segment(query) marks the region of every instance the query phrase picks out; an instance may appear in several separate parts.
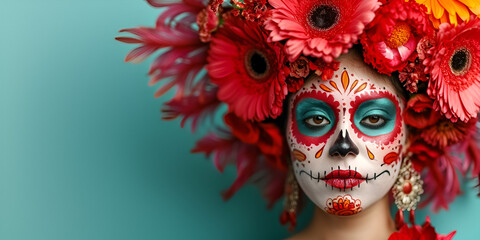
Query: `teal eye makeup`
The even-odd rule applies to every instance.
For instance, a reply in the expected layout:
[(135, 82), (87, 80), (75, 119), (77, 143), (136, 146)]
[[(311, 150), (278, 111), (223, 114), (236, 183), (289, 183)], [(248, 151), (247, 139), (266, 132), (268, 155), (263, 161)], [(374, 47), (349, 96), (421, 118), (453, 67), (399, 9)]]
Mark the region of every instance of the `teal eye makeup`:
[(390, 99), (386, 98), (379, 98), (366, 101), (360, 104), (355, 112), (353, 120), (355, 125), (360, 131), (366, 135), (371, 136), (377, 136), (385, 134), (392, 132), (395, 126), (396, 113), (396, 106)]
[(312, 98), (305, 98), (298, 103), (295, 110), (296, 124), (298, 128), (301, 133), (307, 136), (314, 137), (318, 137), (322, 136), (328, 132), (333, 126), (335, 122), (335, 116), (333, 111), (329, 105), (323, 101)]

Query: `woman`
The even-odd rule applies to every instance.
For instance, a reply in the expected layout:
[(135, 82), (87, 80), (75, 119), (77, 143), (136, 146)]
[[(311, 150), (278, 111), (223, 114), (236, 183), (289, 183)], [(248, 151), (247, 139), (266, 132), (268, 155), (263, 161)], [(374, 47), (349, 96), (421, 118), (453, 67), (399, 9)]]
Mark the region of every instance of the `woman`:
[[(387, 76), (379, 74), (365, 64), (358, 54), (347, 53), (339, 57), (340, 67), (330, 82), (325, 82), (316, 77), (310, 78), (299, 91), (290, 98), (289, 105), (287, 131), (287, 140), (290, 148), (295, 176), (302, 190), (317, 206), (313, 220), (309, 227), (292, 239), (314, 239), (318, 236), (322, 236), (326, 239), (387, 239), (395, 230), (395, 225), (390, 215), (388, 193), (397, 178), (400, 168), (407, 132), (402, 116), (405, 105), (402, 92), (397, 92)], [(351, 207), (343, 208), (333, 207), (340, 202), (351, 202)], [(375, 231), (365, 231), (365, 229), (375, 229)]]
[[(317, 206), (311, 225), (292, 239), (450, 239), (454, 233), (444, 237), (436, 233), (428, 221), (422, 226), (414, 225), (414, 210), (424, 188), (428, 195), (424, 203), (433, 202), (434, 209), (446, 208), (460, 191), (456, 169), (465, 174), (471, 169), (474, 177), (480, 175), (480, 150), (476, 143), (476, 118), (480, 108), (480, 21), (475, 14), (480, 5), (455, 3), (466, 11), (455, 12), (456, 7), (441, 8), (432, 2), (395, 0), (391, 1), (361, 0), (339, 1), (321, 0), (217, 1), (184, 0), (180, 2), (149, 0), (152, 6), (163, 8), (155, 28), (124, 29), (140, 38), (120, 37), (116, 40), (142, 45), (127, 55), (126, 61), (141, 61), (160, 48), (162, 53), (151, 65), (152, 84), (164, 82), (156, 97), (177, 86), (176, 95), (163, 108), (164, 119), (183, 117), (182, 125), (191, 118), (194, 131), (201, 119), (216, 112), (220, 104), (227, 104), (228, 110), (224, 117), (225, 125), (201, 139), (192, 151), (214, 156), (216, 167), (221, 171), (229, 164), (236, 164), (238, 175), (231, 187), (222, 193), (226, 200), (248, 181), (259, 185), (271, 205), (285, 195), (285, 208), (280, 221), (295, 226), (301, 195), (297, 182), (303, 191)], [(388, 209), (390, 188), (399, 211), (394, 224)], [(360, 41), (364, 58), (349, 49)], [(410, 226), (404, 222), (403, 210), (410, 211)], [(395, 80), (385, 75), (399, 76)], [(425, 183), (423, 188), (420, 172)]]

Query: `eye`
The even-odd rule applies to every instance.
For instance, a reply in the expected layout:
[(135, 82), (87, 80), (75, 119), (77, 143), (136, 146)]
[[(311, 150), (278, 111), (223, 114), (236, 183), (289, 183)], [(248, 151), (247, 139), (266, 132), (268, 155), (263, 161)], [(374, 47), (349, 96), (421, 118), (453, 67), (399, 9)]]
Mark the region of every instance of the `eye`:
[(362, 119), (360, 122), (362, 125), (368, 128), (375, 129), (383, 127), (386, 123), (386, 119), (383, 117), (379, 115), (371, 115)]
[(393, 131), (396, 125), (396, 121), (398, 114), (400, 114), (398, 107), (398, 102), (394, 102), (388, 98), (377, 98), (362, 102), (357, 108), (353, 117), (353, 122), (360, 132), (368, 136), (373, 137), (382, 135), (387, 134)]
[(295, 107), (295, 122), (294, 126), (299, 130), (301, 134), (311, 137), (320, 137), (326, 134), (333, 128), (336, 118), (335, 114), (330, 105), (325, 102), (318, 99), (312, 98), (303, 98)]
[(330, 124), (330, 121), (326, 118), (320, 115), (314, 115), (316, 116), (309, 117), (304, 120), (305, 123), (307, 127), (312, 128), (319, 128), (327, 125)]

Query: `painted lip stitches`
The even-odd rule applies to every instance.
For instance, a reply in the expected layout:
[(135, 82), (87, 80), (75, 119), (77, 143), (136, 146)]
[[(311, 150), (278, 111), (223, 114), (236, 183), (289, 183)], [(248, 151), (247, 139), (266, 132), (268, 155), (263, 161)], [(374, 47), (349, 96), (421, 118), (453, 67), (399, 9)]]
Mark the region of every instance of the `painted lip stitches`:
[(342, 189), (351, 188), (352, 188), (358, 185), (364, 181), (365, 181), (365, 179), (361, 174), (354, 170), (334, 170), (327, 175), (323, 178), (320, 179), (326, 182), (325, 183), (336, 188)]

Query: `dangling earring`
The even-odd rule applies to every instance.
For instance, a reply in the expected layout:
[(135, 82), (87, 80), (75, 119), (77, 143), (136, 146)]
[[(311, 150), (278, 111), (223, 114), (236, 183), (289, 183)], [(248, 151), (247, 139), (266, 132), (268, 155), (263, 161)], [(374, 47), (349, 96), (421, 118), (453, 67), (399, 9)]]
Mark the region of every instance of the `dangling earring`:
[(293, 231), (296, 225), (296, 214), (298, 205), (299, 195), (299, 187), (293, 172), (293, 170), (291, 166), (288, 171), (285, 186), (285, 199), (284, 204), (283, 211), (280, 217), (280, 224), (284, 225), (290, 222), (289, 231)]
[(398, 209), (395, 219), (397, 229), (399, 229), (405, 224), (404, 220), (403, 211), (409, 211), (409, 219), (412, 224), (415, 225), (415, 218), (414, 211), (418, 202), (420, 201), (420, 197), (423, 192), (422, 181), (418, 172), (414, 170), (411, 162), (407, 156), (403, 162), (397, 179), (392, 188), (395, 203)]

